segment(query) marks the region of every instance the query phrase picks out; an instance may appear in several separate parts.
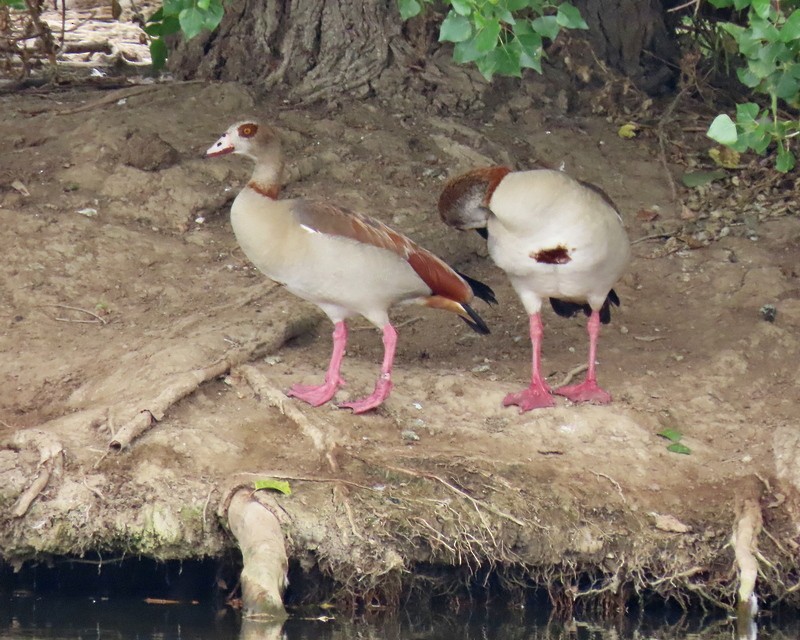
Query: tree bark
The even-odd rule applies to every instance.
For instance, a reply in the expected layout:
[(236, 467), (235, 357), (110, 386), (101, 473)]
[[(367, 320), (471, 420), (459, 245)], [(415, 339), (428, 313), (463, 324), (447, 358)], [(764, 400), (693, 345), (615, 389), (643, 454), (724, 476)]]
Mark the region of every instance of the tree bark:
[[(370, 85), (391, 63), (403, 63), (397, 57), (413, 49), (402, 37), (403, 24), (395, 0), (234, 0), (228, 4), (220, 27), (213, 33), (203, 34), (188, 42), (181, 40), (170, 56), (169, 65), (178, 77), (242, 82), (271, 89), (281, 84), (287, 99), (305, 101), (330, 98), (343, 94), (360, 98), (371, 91)], [(678, 49), (667, 23), (663, 0), (578, 0), (577, 4), (590, 27), (587, 35), (598, 58), (633, 80), (636, 85), (649, 93), (663, 92), (672, 88), (677, 72)]]
[(287, 86), (289, 98), (308, 101), (347, 93), (357, 97), (369, 92), (369, 85), (389, 64), (390, 40), (400, 34), (402, 24), (395, 0), (235, 0), (228, 5), (221, 25), (215, 33), (202, 35), (187, 43), (181, 41), (170, 58), (170, 66), (178, 76), (242, 82), (270, 88), (280, 84)]
[(650, 94), (664, 93), (673, 90), (678, 73), (679, 49), (675, 38), (667, 23), (665, 6), (662, 0), (577, 0), (576, 4), (589, 27), (587, 35), (597, 57), (633, 81), (636, 86)]

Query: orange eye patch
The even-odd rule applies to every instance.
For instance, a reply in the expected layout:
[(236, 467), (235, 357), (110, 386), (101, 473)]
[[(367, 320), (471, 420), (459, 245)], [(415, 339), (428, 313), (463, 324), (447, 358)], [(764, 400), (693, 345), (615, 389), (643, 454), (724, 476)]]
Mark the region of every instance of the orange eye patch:
[(247, 124), (243, 124), (238, 127), (238, 133), (241, 137), (246, 138), (252, 138), (257, 132), (258, 128), (257, 124), (249, 123)]

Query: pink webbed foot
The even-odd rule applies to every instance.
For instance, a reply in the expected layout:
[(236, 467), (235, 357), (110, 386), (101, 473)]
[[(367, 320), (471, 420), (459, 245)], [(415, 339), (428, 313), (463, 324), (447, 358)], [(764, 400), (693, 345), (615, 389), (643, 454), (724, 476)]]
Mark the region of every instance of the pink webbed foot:
[(555, 394), (565, 397), (575, 403), (586, 402), (596, 404), (609, 404), (612, 399), (609, 393), (597, 385), (596, 381), (587, 379), (582, 383), (558, 388), (554, 390)]
[(315, 407), (319, 406), (331, 400), (340, 386), (344, 385), (344, 381), (340, 377), (332, 381), (327, 380), (323, 385), (307, 385), (295, 384), (285, 393), (289, 397), (293, 397), (303, 401)]
[(539, 408), (546, 408), (555, 406), (555, 402), (551, 394), (549, 387), (543, 381), (530, 386), (518, 393), (512, 393), (507, 395), (503, 401), (503, 406), (509, 406), (514, 405), (519, 407), (520, 412), (524, 412)]
[(338, 408), (351, 408), (354, 414), (360, 414), (376, 408), (382, 404), (390, 394), (392, 387), (391, 379), (380, 377), (373, 392), (370, 396), (359, 400), (339, 404)]

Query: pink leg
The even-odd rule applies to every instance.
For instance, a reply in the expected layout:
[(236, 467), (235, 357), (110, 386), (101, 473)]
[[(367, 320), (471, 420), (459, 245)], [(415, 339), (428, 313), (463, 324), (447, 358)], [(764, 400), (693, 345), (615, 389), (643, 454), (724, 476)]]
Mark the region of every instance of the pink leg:
[(593, 311), (587, 324), (590, 343), (588, 368), (586, 377), (583, 383), (557, 388), (554, 393), (566, 397), (574, 402), (588, 402), (596, 404), (607, 404), (611, 402), (611, 395), (597, 385), (595, 366), (597, 342), (600, 328), (600, 319), (598, 311)]
[(286, 392), (286, 396), (298, 398), (314, 406), (319, 406), (330, 400), (335, 394), (339, 386), (344, 385), (344, 382), (340, 376), (340, 370), (345, 350), (347, 339), (347, 328), (345, 322), (341, 321), (335, 324), (333, 335), (333, 348), (329, 367), (323, 384), (316, 386), (295, 384)]
[(383, 328), (384, 357), (380, 376), (377, 381), (374, 391), (369, 397), (359, 400), (340, 404), (339, 408), (351, 408), (355, 414), (362, 413), (379, 406), (389, 395), (392, 388), (391, 373), (397, 342), (397, 333), (393, 326), (387, 323)]
[(541, 374), (541, 347), (543, 328), (540, 315), (536, 313), (530, 315), (530, 336), (532, 347), (532, 376), (530, 386), (518, 393), (513, 393), (506, 396), (503, 401), (503, 406), (518, 405), (521, 413), (537, 408), (544, 408), (554, 406), (555, 402), (551, 395), (551, 391)]

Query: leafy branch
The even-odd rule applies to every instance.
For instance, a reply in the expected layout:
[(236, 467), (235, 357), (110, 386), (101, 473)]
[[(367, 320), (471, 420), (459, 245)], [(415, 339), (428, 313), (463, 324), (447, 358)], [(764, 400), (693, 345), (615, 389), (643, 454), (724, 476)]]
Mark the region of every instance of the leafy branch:
[[(547, 0), (446, 0), (450, 8), (440, 28), (439, 42), (454, 42), (453, 59), (459, 63), (474, 63), (485, 78), (491, 80), (494, 74), (520, 77), (523, 68), (530, 68), (542, 73), (541, 61), (544, 54), (544, 40), (555, 40), (562, 29), (589, 29), (576, 7), (568, 2), (559, 3)], [(431, 4), (433, 0), (398, 0), (401, 17), (405, 20), (418, 15), (425, 5)]]
[[(750, 150), (763, 155), (774, 142), (777, 150), (776, 169), (785, 173), (796, 166), (796, 158), (791, 146), (800, 134), (800, 118), (796, 115), (800, 104), (800, 9), (783, 9), (780, 3), (767, 0), (707, 0), (716, 8), (732, 8), (743, 14), (745, 25), (727, 21), (720, 24), (720, 28), (733, 40), (744, 63), (736, 72), (741, 83), (768, 98), (768, 104), (763, 107), (753, 101), (737, 105), (735, 122), (728, 114), (717, 115), (706, 134), (714, 140), (739, 152)], [(782, 115), (782, 106), (794, 112), (795, 117)], [(791, 1), (783, 4), (791, 8), (799, 3)]]
[(175, 33), (182, 32), (185, 38), (189, 40), (205, 30), (213, 31), (220, 23), (223, 17), (224, 9), (222, 0), (164, 0), (163, 4), (147, 21), (144, 30), (151, 37), (150, 50), (153, 68), (157, 70), (164, 67), (167, 57), (167, 48), (164, 38)]

